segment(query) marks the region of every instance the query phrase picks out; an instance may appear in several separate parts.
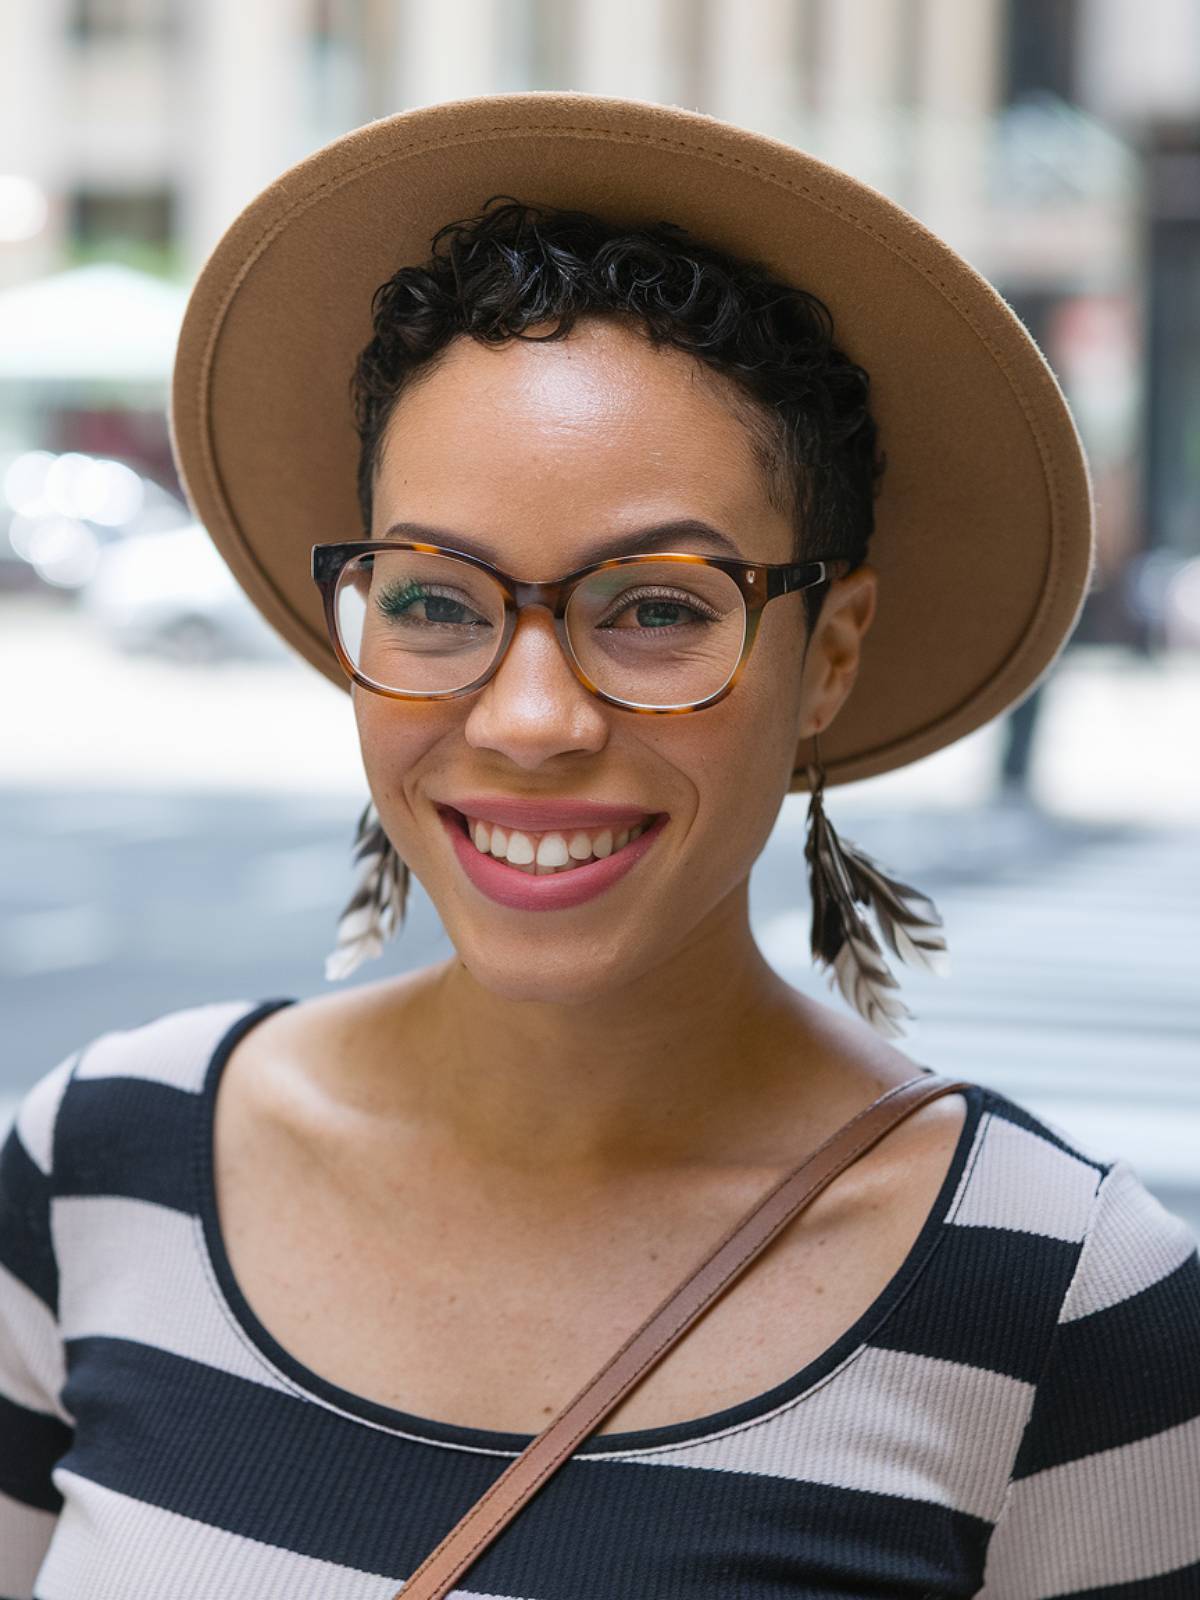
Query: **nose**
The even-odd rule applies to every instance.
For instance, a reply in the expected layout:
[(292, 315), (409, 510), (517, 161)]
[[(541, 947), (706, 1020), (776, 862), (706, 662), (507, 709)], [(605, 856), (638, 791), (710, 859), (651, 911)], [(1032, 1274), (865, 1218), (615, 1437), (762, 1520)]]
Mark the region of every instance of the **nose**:
[(550, 611), (542, 605), (523, 606), (506, 653), (492, 678), (474, 698), (463, 732), (473, 748), (497, 751), (518, 767), (533, 770), (558, 755), (574, 752), (597, 753), (608, 738), (607, 708), (578, 680), (558, 641)]

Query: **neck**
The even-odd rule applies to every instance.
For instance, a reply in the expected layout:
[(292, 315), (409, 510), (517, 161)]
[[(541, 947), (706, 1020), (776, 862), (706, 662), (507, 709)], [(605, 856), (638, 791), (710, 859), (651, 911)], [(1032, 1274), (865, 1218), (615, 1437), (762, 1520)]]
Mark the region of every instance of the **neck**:
[[(829, 1076), (828, 1039), (813, 1014), (823, 1012), (783, 982), (761, 956), (750, 932), (745, 884), (739, 896), (718, 909), (688, 944), (625, 986), (566, 1004), (537, 1000), (513, 1000), (481, 986), (457, 956), (432, 971), (400, 1023), (406, 1039), (419, 1041), (420, 1056), (403, 1094), (452, 1149), (469, 1160), (538, 1175), (609, 1177), (657, 1165), (728, 1159), (731, 1149), (774, 1151), (779, 1148), (779, 1115), (794, 1114), (811, 1085), (815, 1106), (840, 1097)], [(803, 1134), (793, 1120), (785, 1141), (790, 1149)]]

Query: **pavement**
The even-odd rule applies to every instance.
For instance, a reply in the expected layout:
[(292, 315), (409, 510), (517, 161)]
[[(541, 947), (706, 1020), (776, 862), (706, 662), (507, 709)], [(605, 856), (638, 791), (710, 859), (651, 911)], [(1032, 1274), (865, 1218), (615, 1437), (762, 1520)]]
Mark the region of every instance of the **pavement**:
[[(28, 1083), (94, 1034), (205, 999), (322, 993), (321, 966), (350, 883), (349, 838), (366, 793), (350, 698), (298, 660), (188, 667), (121, 655), (62, 603), (25, 597), (0, 602), (0, 666), (10, 687), (0, 734), (0, 998), (7, 1048), (0, 1063), (0, 1129)], [(1063, 655), (1043, 688), (1028, 797), (996, 795), (1000, 722), (896, 773), (825, 791), (833, 826), (938, 903), (954, 968), (946, 979), (898, 969), (914, 1019), (899, 1046), (925, 1065), (1000, 1089), (1107, 1159), (1123, 1155), (1157, 1196), (1200, 1231), (1200, 815), (1200, 655), (1147, 660), (1098, 646), (1076, 646)], [(751, 881), (752, 919), (765, 955), (791, 983), (836, 1007), (844, 1004), (812, 966), (803, 843), (807, 796), (790, 796)], [(451, 953), (432, 906), (418, 884), (403, 935), (385, 959), (388, 971), (423, 965)], [(384, 969), (375, 962), (348, 981), (370, 981)]]

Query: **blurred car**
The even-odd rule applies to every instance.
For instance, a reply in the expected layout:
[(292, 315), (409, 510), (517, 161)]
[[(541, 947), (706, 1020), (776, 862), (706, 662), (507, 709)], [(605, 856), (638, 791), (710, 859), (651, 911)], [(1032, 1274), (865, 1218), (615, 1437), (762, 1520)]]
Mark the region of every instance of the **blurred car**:
[(103, 549), (95, 573), (79, 592), (80, 610), (91, 617), (116, 647), (129, 653), (150, 654), (182, 663), (205, 664), (234, 659), (292, 659), (288, 647), (264, 620), (235, 581), (203, 526), (194, 522), (172, 531), (128, 537)]
[(1132, 559), (1124, 571), (1129, 610), (1145, 627), (1156, 648), (1194, 650), (1200, 649), (1200, 557), (1191, 557), (1178, 550), (1160, 547), (1152, 549)]
[(74, 604), (78, 591), (93, 578), (103, 547), (123, 539), (182, 528), (191, 520), (187, 508), (178, 496), (125, 460), (75, 451), (56, 452), (31, 446), (0, 451), (0, 591), (35, 592)]
[(2, 517), (0, 523), (0, 594), (26, 594), (44, 589), (46, 585), (36, 569), (25, 556), (15, 549), (9, 536), (8, 525), (12, 518)]

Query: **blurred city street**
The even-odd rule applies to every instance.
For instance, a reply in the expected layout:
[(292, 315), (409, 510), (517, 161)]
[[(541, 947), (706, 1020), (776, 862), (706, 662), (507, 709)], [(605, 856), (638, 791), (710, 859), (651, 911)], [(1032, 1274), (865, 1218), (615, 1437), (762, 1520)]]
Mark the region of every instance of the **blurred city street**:
[[(700, 1236), (782, 1143), (800, 1164), (853, 1065), (874, 1062), (881, 998), (897, 1081), (925, 1069), (1012, 1103), (965, 1126), (930, 1210), (927, 1140), (853, 1183), (731, 1312), (598, 1445), (624, 1474), (565, 1464), (560, 1513), (584, 1490), (567, 1566), (534, 1521), (458, 1562), (490, 1596), (601, 1593), (595, 1551), (613, 1593), (1183, 1595), (1200, 1570), (1197, 1250), (1200, 1246), (1200, 0), (15, 0), (0, 4), (0, 1410), (0, 1596), (199, 1592), (391, 1594), (515, 1440), (680, 1254), (646, 1247), (647, 1201), (667, 1245)], [(301, 1031), (267, 1038), (221, 1101), (233, 1144), (178, 1160), (196, 1117), (211, 1147), (220, 1019), (296, 1000)], [(460, 961), (476, 983), (447, 1006), (396, 1007), (405, 976)], [(420, 1482), (394, 1527), (357, 1513), (413, 1467)], [(328, 981), (375, 933), (402, 926), (346, 978)]]
[[(118, 654), (67, 606), (25, 598), (0, 604), (0, 669), (29, 692), (11, 694), (0, 753), (0, 987), (8, 1044), (0, 1071), (0, 1118), (6, 1119), (20, 1090), (65, 1054), (107, 1028), (129, 1026), (175, 1007), (221, 998), (319, 994), (326, 988), (321, 967), (351, 883), (350, 838), (366, 793), (349, 697), (294, 659), (195, 667)], [(1193, 730), (1200, 725), (1200, 655), (1141, 660), (1115, 647), (1072, 648), (1047, 679), (1030, 774), (1030, 799), (994, 797), (1001, 723), (992, 724), (947, 750), (878, 779), (827, 789), (826, 810), (837, 830), (935, 900), (944, 918), (953, 971), (944, 979), (897, 968), (914, 1021), (896, 1045), (935, 1070), (996, 1086), (1105, 1156), (1123, 1155), (1165, 1202), (1200, 1229), (1200, 786)], [(807, 796), (790, 796), (752, 879), (753, 922), (767, 958), (797, 988), (842, 1008), (809, 958), (809, 907), (803, 850)], [(352, 984), (446, 957), (452, 949), (419, 885), (400, 941), (349, 979)]]

